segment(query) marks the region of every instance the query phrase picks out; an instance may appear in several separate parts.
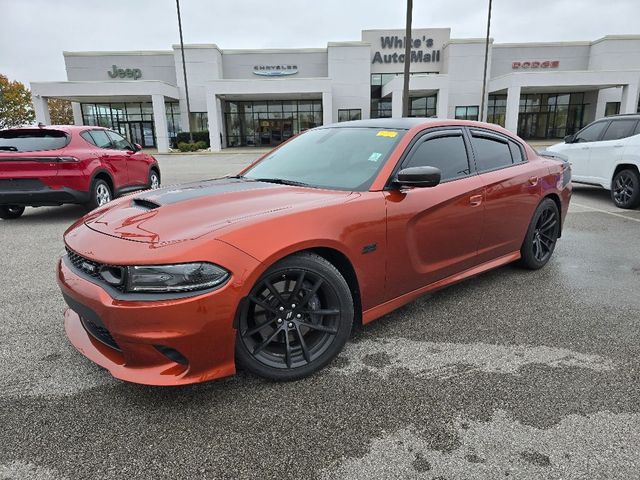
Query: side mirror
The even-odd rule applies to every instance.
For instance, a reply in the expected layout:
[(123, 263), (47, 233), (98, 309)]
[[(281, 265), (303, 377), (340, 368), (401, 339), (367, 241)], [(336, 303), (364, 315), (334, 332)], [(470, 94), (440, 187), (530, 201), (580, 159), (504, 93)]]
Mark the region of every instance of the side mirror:
[(400, 170), (397, 175), (394, 184), (403, 187), (416, 187), (420, 188), (425, 187), (433, 187), (439, 184), (441, 179), (441, 172), (439, 168), (428, 166), (422, 166), (420, 167), (411, 167)]
[(564, 137), (564, 142), (568, 144), (573, 143), (574, 143), (575, 137), (575, 136), (573, 133), (572, 135), (568, 135)]
[(142, 150), (142, 146), (141, 145), (136, 143), (136, 144), (132, 145), (134, 146), (134, 151), (140, 151)]

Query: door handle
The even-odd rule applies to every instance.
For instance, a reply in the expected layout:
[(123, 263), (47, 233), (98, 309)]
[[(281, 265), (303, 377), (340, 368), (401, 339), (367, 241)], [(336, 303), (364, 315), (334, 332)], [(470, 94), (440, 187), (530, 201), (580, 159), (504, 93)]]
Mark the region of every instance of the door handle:
[(532, 186), (536, 186), (538, 184), (539, 178), (535, 176), (533, 176), (528, 179), (528, 183)]
[(482, 203), (483, 199), (483, 195), (472, 195), (469, 200), (472, 207), (477, 206), (478, 206)]
[(620, 148), (624, 146), (621, 144), (617, 144), (613, 146), (615, 147), (613, 148)]

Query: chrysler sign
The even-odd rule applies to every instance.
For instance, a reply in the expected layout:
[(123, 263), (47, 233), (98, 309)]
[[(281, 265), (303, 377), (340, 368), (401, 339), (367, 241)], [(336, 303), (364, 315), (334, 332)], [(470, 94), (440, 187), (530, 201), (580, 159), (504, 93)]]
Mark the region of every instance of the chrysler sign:
[(255, 65), (253, 69), (253, 74), (261, 76), (286, 76), (293, 75), (298, 73), (298, 69), (297, 65), (280, 64), (282, 65)]

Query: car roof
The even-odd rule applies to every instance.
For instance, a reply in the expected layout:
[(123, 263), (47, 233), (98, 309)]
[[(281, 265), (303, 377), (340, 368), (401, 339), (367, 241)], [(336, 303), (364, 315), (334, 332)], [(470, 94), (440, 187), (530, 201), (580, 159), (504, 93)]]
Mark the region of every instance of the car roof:
[(598, 119), (598, 121), (603, 120), (610, 120), (622, 118), (625, 119), (640, 120), (640, 114), (638, 113), (629, 113), (627, 114), (619, 114), (607, 116), (601, 119)]
[(435, 118), (383, 118), (362, 120), (348, 121), (326, 125), (326, 127), (336, 127), (340, 128), (347, 127), (360, 127), (379, 128), (402, 129), (409, 129), (424, 124), (437, 122), (439, 120)]
[(15, 127), (9, 128), (4, 130), (54, 130), (68, 132), (66, 133), (78, 132), (89, 129), (100, 129), (107, 130), (106, 128), (98, 126), (78, 125), (24, 125), (26, 126)]
[(475, 127), (493, 130), (513, 137), (512, 133), (495, 124), (469, 120), (430, 118), (410, 117), (408, 118), (385, 118), (362, 120), (348, 121), (317, 127), (318, 128), (332, 127), (333, 128), (360, 127), (398, 129), (404, 129), (409, 130), (416, 127), (458, 126)]

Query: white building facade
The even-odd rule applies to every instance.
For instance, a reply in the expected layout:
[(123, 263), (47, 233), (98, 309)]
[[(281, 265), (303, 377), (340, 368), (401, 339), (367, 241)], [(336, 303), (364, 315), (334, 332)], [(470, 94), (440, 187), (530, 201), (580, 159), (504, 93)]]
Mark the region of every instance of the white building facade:
[[(135, 143), (165, 152), (175, 145), (178, 133), (190, 130), (208, 138), (212, 151), (230, 147), (273, 146), (308, 128), (345, 120), (401, 116), (404, 51), (404, 30), (362, 30), (360, 41), (328, 43), (327, 48), (307, 49), (225, 50), (213, 45), (184, 45), (190, 110), (188, 115), (180, 46), (164, 51), (99, 52), (63, 52), (68, 81), (31, 83), (36, 120), (49, 124), (48, 98), (60, 98), (72, 101), (75, 124), (100, 125), (118, 130)], [(640, 62), (640, 35), (610, 36), (591, 42), (490, 44), (484, 117), (528, 139), (561, 138), (608, 114), (639, 112)], [(484, 39), (451, 39), (449, 28), (413, 29), (411, 43), (410, 116), (471, 119), (480, 119), (485, 44)]]

